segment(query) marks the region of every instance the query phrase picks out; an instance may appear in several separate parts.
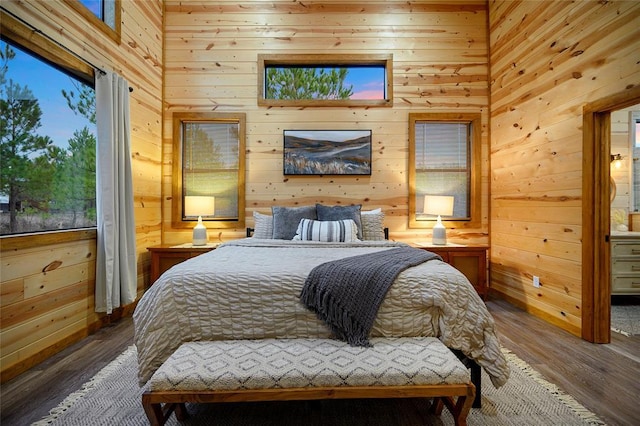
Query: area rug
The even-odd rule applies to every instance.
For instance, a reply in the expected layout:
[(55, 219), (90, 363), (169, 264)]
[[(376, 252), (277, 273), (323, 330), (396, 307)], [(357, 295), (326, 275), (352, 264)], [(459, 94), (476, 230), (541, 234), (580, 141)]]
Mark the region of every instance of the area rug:
[(640, 335), (640, 305), (611, 305), (611, 330), (618, 333), (628, 336), (635, 335)]
[[(418, 398), (409, 399), (381, 399), (272, 402), (186, 405), (190, 416), (184, 425), (254, 426), (259, 425), (286, 426), (303, 426), (330, 425), (335, 426), (452, 425), (454, 420), (445, 409), (440, 418), (428, 413), (428, 402)], [(472, 409), (467, 420), (469, 425), (603, 425), (602, 421), (554, 385), (546, 381), (533, 369), (513, 354), (504, 350), (511, 369), (511, 377), (503, 387), (495, 389), (483, 371), (482, 409)], [(141, 405), (141, 390), (137, 384), (136, 348), (132, 346), (90, 380), (79, 390), (70, 395), (45, 418), (33, 425), (80, 426), (117, 425), (145, 426), (149, 424)], [(173, 415), (167, 424), (179, 425)]]

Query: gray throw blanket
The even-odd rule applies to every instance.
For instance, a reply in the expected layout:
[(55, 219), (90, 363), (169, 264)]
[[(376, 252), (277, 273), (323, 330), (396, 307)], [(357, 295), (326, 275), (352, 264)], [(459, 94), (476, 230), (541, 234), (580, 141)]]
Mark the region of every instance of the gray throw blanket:
[(307, 308), (316, 313), (319, 319), (325, 321), (337, 338), (346, 341), (353, 346), (370, 346), (368, 338), (379, 308), (395, 278), (404, 270), (432, 259), (442, 259), (438, 255), (424, 250), (408, 247), (401, 247), (327, 262), (317, 266), (312, 270), (306, 280), (300, 296), (301, 301)]

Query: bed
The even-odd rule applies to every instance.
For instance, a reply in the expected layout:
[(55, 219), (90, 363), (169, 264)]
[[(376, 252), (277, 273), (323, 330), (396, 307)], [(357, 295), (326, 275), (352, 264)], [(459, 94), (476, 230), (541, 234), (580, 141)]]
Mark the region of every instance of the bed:
[[(138, 377), (140, 385), (144, 385), (165, 360), (184, 342), (239, 339), (294, 338), (332, 338), (330, 328), (300, 301), (301, 291), (310, 272), (319, 265), (340, 259), (402, 247), (406, 244), (386, 240), (382, 223), (385, 215), (379, 210), (363, 211), (357, 206), (327, 208), (317, 205), (294, 208), (273, 207), (271, 216), (254, 212), (255, 230), (251, 237), (223, 243), (214, 250), (176, 265), (167, 271), (148, 289), (139, 302), (133, 314), (139, 368)], [(508, 380), (509, 371), (494, 328), (494, 322), (484, 303), (464, 275), (445, 262), (435, 259), (410, 267), (397, 275), (381, 304), (371, 330), (370, 337), (405, 337), (428, 336), (438, 337), (446, 346), (474, 361), (485, 370), (497, 388)], [(332, 237), (314, 231), (339, 221), (344, 222), (333, 228), (340, 232)], [(303, 221), (309, 228), (303, 230)]]

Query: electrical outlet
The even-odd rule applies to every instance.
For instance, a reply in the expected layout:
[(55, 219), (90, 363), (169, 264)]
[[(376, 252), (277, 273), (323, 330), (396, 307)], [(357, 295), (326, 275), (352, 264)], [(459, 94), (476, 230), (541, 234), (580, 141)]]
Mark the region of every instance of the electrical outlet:
[(533, 286), (536, 288), (540, 288), (540, 280), (538, 276), (533, 276)]

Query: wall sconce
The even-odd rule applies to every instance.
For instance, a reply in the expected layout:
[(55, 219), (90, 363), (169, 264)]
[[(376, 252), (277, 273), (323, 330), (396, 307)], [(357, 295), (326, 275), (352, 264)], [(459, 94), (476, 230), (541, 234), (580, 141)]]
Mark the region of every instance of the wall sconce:
[(611, 162), (612, 163), (614, 168), (619, 169), (622, 167), (622, 158), (621, 154), (617, 153), (619, 154), (613, 154), (610, 156)]
[(184, 196), (184, 202), (185, 216), (198, 216), (198, 222), (193, 229), (193, 239), (192, 244), (195, 246), (206, 245), (208, 240), (207, 234), (207, 230), (202, 221), (202, 216), (210, 216), (215, 214), (215, 197), (211, 196)]
[(437, 215), (437, 221), (433, 228), (432, 240), (432, 244), (437, 245), (446, 245), (446, 229), (441, 221), (441, 215), (448, 216), (453, 215), (454, 197), (452, 196), (435, 196), (425, 195), (423, 213), (431, 215)]

